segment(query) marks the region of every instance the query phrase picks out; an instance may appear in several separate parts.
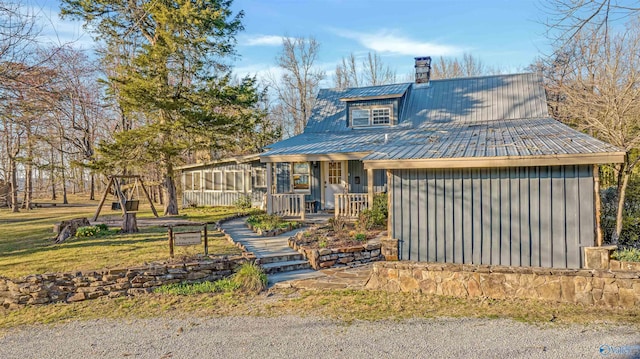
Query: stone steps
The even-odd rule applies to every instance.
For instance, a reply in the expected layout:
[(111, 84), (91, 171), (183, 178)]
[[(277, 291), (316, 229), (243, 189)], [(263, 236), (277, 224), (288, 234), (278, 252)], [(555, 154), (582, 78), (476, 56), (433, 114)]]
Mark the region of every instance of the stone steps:
[(263, 256), (258, 259), (258, 263), (262, 265), (280, 262), (284, 262), (301, 260), (305, 259), (303, 255), (299, 253), (273, 253), (275, 254), (267, 255)]
[(266, 264), (261, 265), (266, 274), (270, 274), (286, 272), (312, 268), (307, 260), (289, 260), (291, 261), (274, 262)]

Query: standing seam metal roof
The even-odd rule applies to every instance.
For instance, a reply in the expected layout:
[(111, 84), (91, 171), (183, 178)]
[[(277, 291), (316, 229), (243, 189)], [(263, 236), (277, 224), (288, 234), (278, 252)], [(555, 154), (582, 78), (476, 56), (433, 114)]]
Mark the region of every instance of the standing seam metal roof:
[[(538, 76), (534, 74), (515, 74), (431, 81), (429, 84), (404, 84), (406, 92), (399, 107), (399, 121), (397, 126), (360, 129), (346, 127), (346, 104), (339, 100), (352, 94), (377, 93), (393, 87), (380, 86), (376, 92), (372, 89), (321, 90), (311, 117), (303, 134), (272, 144), (263, 156), (328, 154), (337, 153), (370, 152), (363, 160), (421, 159), (511, 156), (540, 156), (564, 154), (588, 154), (620, 152), (618, 148), (577, 131), (549, 117), (544, 89)], [(397, 86), (394, 91), (403, 87)]]

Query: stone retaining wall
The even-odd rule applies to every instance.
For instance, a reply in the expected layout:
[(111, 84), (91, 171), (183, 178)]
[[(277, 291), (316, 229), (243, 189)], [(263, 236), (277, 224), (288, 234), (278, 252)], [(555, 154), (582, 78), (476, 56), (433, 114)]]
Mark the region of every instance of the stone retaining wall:
[(498, 299), (511, 298), (536, 299), (548, 301), (629, 308), (640, 305), (640, 271), (571, 270), (540, 268), (450, 264), (440, 263), (396, 262), (378, 262), (373, 265), (372, 275), (367, 285), (368, 289), (393, 291), (414, 292), (461, 297), (486, 297)]
[[(339, 248), (328, 249), (330, 248), (312, 249), (297, 244), (299, 239), (294, 236), (288, 239), (289, 246), (306, 257), (312, 268), (317, 270), (326, 268), (344, 266), (352, 266), (370, 262), (384, 260), (381, 250), (381, 245), (380, 241), (373, 240), (361, 245)], [(302, 236), (304, 232), (299, 232), (296, 236)]]
[(0, 304), (7, 308), (16, 308), (24, 305), (52, 303), (57, 302), (74, 302), (103, 297), (117, 297), (151, 292), (154, 288), (167, 284), (183, 282), (189, 283), (205, 281), (214, 281), (231, 275), (236, 268), (245, 263), (255, 261), (255, 256), (249, 254), (241, 256), (213, 258), (177, 263), (160, 263), (137, 267), (127, 268), (107, 269), (99, 271), (68, 273), (54, 273), (31, 275), (17, 279), (11, 279), (4, 277), (0, 277)]

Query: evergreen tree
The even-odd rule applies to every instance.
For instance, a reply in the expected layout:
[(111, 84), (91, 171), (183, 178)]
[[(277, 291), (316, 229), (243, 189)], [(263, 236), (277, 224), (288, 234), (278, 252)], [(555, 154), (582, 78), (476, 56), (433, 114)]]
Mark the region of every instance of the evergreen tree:
[(98, 151), (102, 156), (103, 166), (128, 170), (135, 164), (155, 164), (162, 170), (165, 193), (165, 216), (178, 214), (178, 207), (173, 169), (185, 152), (200, 149), (214, 150), (224, 146), (235, 133), (247, 130), (254, 122), (258, 93), (254, 79), (247, 78), (237, 83), (230, 82), (229, 65), (224, 61), (234, 56), (235, 35), (243, 29), (241, 22), (244, 13), (232, 14), (230, 0), (62, 0), (62, 15), (85, 21), (85, 25), (96, 33), (96, 39), (105, 42), (107, 49), (127, 49), (102, 54), (105, 59), (114, 59), (116, 63), (108, 80), (117, 88), (119, 105), (125, 116), (138, 118), (139, 127), (115, 135), (115, 142), (102, 143)]

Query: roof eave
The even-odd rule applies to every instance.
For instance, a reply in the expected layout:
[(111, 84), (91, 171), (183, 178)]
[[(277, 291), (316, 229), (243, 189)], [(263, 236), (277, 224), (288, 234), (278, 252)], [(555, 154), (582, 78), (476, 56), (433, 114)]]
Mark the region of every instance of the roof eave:
[(405, 96), (404, 95), (406, 91), (405, 92), (397, 94), (385, 95), (365, 96), (340, 98), (339, 100), (343, 102), (362, 101), (371, 100), (392, 99), (401, 98), (399, 97)]
[(191, 164), (180, 166), (173, 168), (176, 170), (185, 170), (198, 168), (202, 167), (206, 167), (219, 164), (232, 162), (239, 163), (252, 162), (250, 161), (258, 160), (260, 154), (249, 154), (251, 155), (236, 156), (222, 159), (218, 160), (200, 163)]
[(365, 169), (415, 169), (419, 168), (423, 169), (450, 168), (480, 168), (513, 167), (550, 166), (575, 165), (602, 164), (620, 163), (624, 162), (625, 152), (609, 152), (605, 153), (581, 154), (566, 154), (531, 156), (476, 157), (424, 159), (363, 160)]
[(321, 161), (331, 161), (354, 160), (362, 160), (362, 158), (370, 154), (372, 152), (347, 152), (343, 153), (310, 154), (282, 154), (266, 155), (260, 156), (260, 161), (264, 163), (287, 162), (298, 162)]

